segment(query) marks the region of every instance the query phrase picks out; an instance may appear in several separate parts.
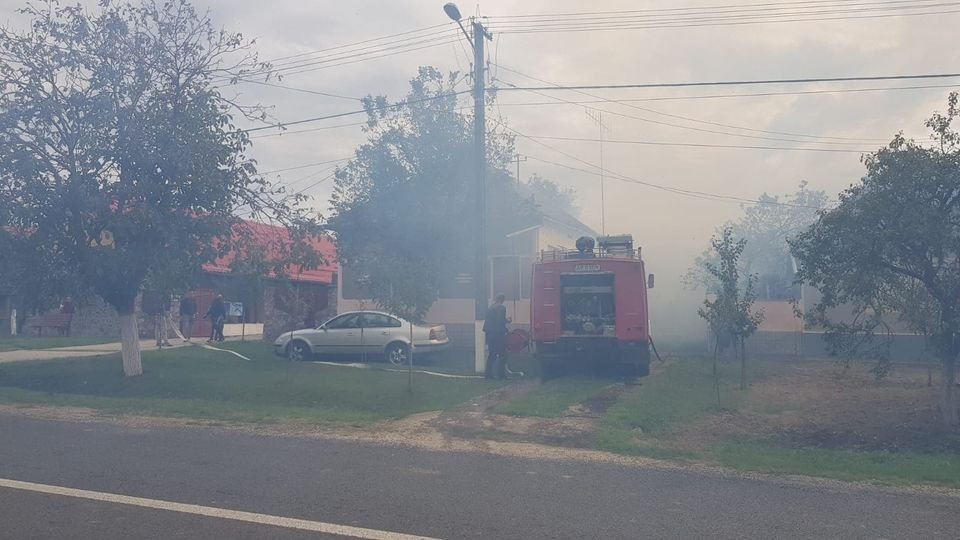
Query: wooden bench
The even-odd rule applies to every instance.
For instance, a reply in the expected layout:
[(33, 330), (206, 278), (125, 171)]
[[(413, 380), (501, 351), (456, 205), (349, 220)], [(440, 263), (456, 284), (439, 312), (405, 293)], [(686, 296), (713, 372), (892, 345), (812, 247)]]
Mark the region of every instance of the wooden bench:
[(42, 338), (42, 332), (43, 328), (53, 328), (59, 330), (60, 334), (69, 336), (70, 326), (73, 314), (67, 313), (53, 313), (51, 314), (34, 317), (27, 321), (27, 327), (36, 328), (38, 332), (37, 336)]

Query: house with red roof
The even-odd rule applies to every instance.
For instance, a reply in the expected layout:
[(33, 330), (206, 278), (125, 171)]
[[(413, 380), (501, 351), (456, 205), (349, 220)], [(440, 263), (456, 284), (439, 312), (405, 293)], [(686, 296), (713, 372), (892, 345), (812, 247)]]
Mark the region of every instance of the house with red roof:
[[(288, 330), (303, 327), (305, 320), (321, 322), (337, 313), (337, 285), (339, 269), (334, 241), (325, 234), (307, 240), (319, 257), (319, 263), (312, 266), (288, 265), (278, 272), (275, 267), (293, 242), (286, 228), (245, 220), (235, 232), (235, 236), (243, 235), (251, 241), (246, 244), (258, 247), (256, 255), (251, 257), (249, 253), (230, 251), (202, 266), (203, 273), (193, 289), (169, 301), (169, 312), (176, 327), (179, 323), (179, 300), (188, 296), (197, 303), (197, 315), (192, 327), (192, 336), (210, 336), (211, 322), (202, 318), (215, 296), (221, 293), (228, 304), (242, 304), (242, 314), (229, 315), (224, 331), (227, 336), (260, 336), (270, 339)], [(75, 298), (75, 308), (69, 331), (71, 336), (120, 337), (116, 312), (98, 297)], [(136, 302), (137, 309), (142, 315), (139, 322), (141, 337), (154, 337), (154, 322), (150, 315), (155, 299), (141, 295)], [(246, 260), (248, 268), (264, 268), (259, 276), (247, 272), (237, 272), (237, 259)], [(10, 331), (7, 324), (0, 334)]]

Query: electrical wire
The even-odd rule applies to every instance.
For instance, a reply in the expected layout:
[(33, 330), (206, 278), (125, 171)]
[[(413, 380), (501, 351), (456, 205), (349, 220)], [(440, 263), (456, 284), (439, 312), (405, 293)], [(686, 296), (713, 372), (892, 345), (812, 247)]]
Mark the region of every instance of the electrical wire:
[(498, 91), (510, 90), (525, 91), (591, 90), (606, 89), (678, 88), (686, 87), (737, 86), (822, 83), (827, 82), (848, 82), (931, 79), (956, 78), (960, 77), (960, 73), (938, 73), (934, 74), (910, 74), (904, 75), (870, 76), (833, 77), (811, 78), (775, 79), (686, 82), (589, 85), (564, 85), (541, 87), (518, 87), (502, 88)]
[(266, 175), (303, 169), (345, 161), (352, 159), (352, 156), (349, 157), (341, 158), (319, 162), (272, 170), (269, 171), (259, 172), (260, 175)]
[(493, 29), (500, 35), (509, 34), (553, 33), (560, 32), (568, 33), (579, 32), (630, 30), (657, 29), (666, 28), (694, 28), (718, 26), (735, 26), (778, 23), (822, 22), (903, 17), (956, 14), (960, 13), (959, 9), (917, 13), (899, 13), (855, 16), (857, 15), (830, 17), (782, 19), (771, 20), (731, 21), (707, 23), (675, 24), (656, 24), (601, 28), (592, 27), (570, 28), (520, 29), (509, 30), (505, 29)]
[(322, 96), (336, 98), (353, 101), (360, 101), (361, 98), (341, 95), (320, 91), (288, 86), (251, 79), (246, 79), (242, 82), (276, 88)]
[(269, 65), (261, 69), (244, 73), (238, 77), (226, 76), (220, 78), (221, 81), (232, 80), (246, 81), (261, 75), (268, 78), (283, 75), (290, 75), (349, 64), (406, 53), (432, 47), (450, 44), (455, 41), (455, 36), (451, 31), (446, 31), (441, 35), (427, 37), (420, 39), (409, 39), (368, 48), (365, 52), (355, 51), (347, 51), (318, 58), (312, 58), (301, 61), (278, 65)]
[[(617, 104), (660, 116), (708, 125), (757, 133), (824, 140), (841, 141), (857, 141), (849, 144), (860, 144), (868, 139), (829, 136), (767, 130), (711, 121), (680, 115), (668, 113), (611, 99), (581, 91), (574, 91), (582, 95), (607, 102)], [(554, 83), (526, 74), (505, 66), (499, 66), (505, 70), (538, 82), (555, 86), (559, 86)], [(886, 139), (875, 139), (868, 142), (875, 142), (886, 141)]]
[(712, 200), (723, 200), (751, 204), (773, 204), (781, 206), (817, 209), (812, 207), (787, 203), (764, 201), (701, 191), (678, 188), (641, 180), (620, 174), (604, 166), (603, 173), (599, 172), (599, 166), (553, 146), (531, 137), (500, 122), (501, 127), (529, 141), (597, 170), (586, 170), (546, 160), (526, 154), (528, 158), (553, 164), (559, 166), (597, 176), (604, 175), (604, 177), (611, 178), (685, 196), (697, 198), (706, 198)]
[(617, 144), (625, 144), (659, 146), (669, 146), (703, 148), (768, 150), (783, 151), (802, 151), (844, 153), (855, 153), (860, 154), (872, 152), (872, 150), (859, 150), (839, 148), (782, 147), (768, 146), (734, 145), (722, 144), (692, 143), (661, 141), (608, 139), (536, 135), (528, 135), (533, 139), (585, 142), (599, 142)]
[[(802, 16), (889, 11), (951, 7), (957, 3), (931, 0), (921, 0), (922, 3), (903, 0), (887, 0), (878, 2), (869, 1), (829, 5), (825, 9), (818, 6), (803, 7), (795, 6), (786, 6), (729, 10), (707, 10), (677, 14), (658, 13), (632, 14), (619, 13), (582, 17), (566, 17), (548, 16), (527, 20), (490, 19), (491, 27), (503, 30), (519, 27), (537, 28), (552, 27), (607, 27), (612, 28), (651, 23), (696, 22), (777, 18), (792, 16)], [(801, 11), (788, 11), (781, 13), (767, 13), (792, 9)]]
[(312, 51), (308, 51), (291, 55), (275, 58), (266, 62), (271, 63), (275, 63), (290, 59), (326, 53), (330, 51), (353, 47), (378, 41), (388, 40), (402, 36), (407, 36), (414, 34), (431, 31), (443, 27), (452, 27), (454, 23), (448, 22), (421, 28), (365, 40)]
[(366, 125), (368, 122), (355, 122), (357, 123), (344, 124), (299, 130), (291, 131), (284, 131), (276, 133), (263, 134), (250, 137), (251, 140), (274, 137), (278, 137), (292, 135), (322, 131), (348, 127), (357, 127)]
[(406, 100), (381, 107), (374, 107), (322, 116), (308, 118), (287, 122), (238, 130), (242, 133), (249, 133), (256, 132), (268, 129), (273, 129), (338, 118), (359, 114), (365, 114), (371, 111), (376, 111), (387, 110), (407, 105), (425, 102), (457, 96), (470, 92), (470, 90), (462, 90), (415, 100)]
[[(804, 5), (818, 6), (823, 4), (846, 5), (862, 3), (862, 0), (804, 0), (798, 1), (734, 4), (691, 6), (664, 8), (649, 8), (643, 9), (556, 13), (548, 14), (518, 14), (484, 17), (489, 20), (506, 19), (532, 19), (546, 17), (574, 17), (598, 15), (612, 15), (619, 16), (642, 13), (665, 12), (681, 12), (711, 10), (717, 11), (742, 8), (757, 9), (795, 9)], [(885, 3), (903, 3), (911, 0), (893, 0)], [(917, 0), (922, 2), (927, 0)]]
[[(621, 99), (615, 101), (619, 103), (637, 102), (690, 100), (759, 97), (789, 96), (804, 95), (830, 95), (835, 94), (926, 89), (947, 89), (960, 87), (960, 83), (945, 85), (924, 85), (893, 87), (883, 87), (819, 90), (748, 93), (717, 94), (682, 96), (660, 96), (656, 97)], [(552, 101), (507, 103), (499, 104), (505, 107), (516, 106), (539, 106), (576, 104), (580, 105), (587, 104), (608, 103), (609, 99), (558, 101), (552, 98)]]
[[(607, 109), (593, 107), (591, 109), (612, 115), (658, 125), (691, 131), (737, 137), (761, 140), (768, 140), (803, 144), (812, 142), (812, 141), (760, 135), (754, 135), (687, 126), (633, 115)], [(842, 145), (861, 144), (864, 143), (857, 143), (833, 141), (824, 141), (820, 144)], [(567, 101), (562, 98), (547, 95), (535, 90), (530, 92), (540, 95), (562, 101)], [(509, 85), (507, 89), (517, 87), (510, 82), (502, 80), (500, 82)]]

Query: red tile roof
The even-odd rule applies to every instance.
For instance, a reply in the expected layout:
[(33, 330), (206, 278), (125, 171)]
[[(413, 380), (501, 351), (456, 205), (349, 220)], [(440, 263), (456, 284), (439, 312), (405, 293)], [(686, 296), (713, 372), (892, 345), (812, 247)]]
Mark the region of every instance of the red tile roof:
[[(332, 284), (338, 269), (335, 245), (330, 237), (322, 235), (311, 239), (310, 243), (314, 249), (321, 257), (323, 261), (317, 268), (304, 269), (297, 265), (290, 265), (285, 269), (287, 278), (295, 282), (326, 284)], [(244, 225), (254, 238), (263, 240), (262, 245), (267, 251), (267, 258), (277, 258), (280, 245), (289, 244), (290, 240), (289, 232), (286, 228), (250, 221), (244, 221)], [(230, 252), (211, 263), (203, 265), (203, 270), (208, 273), (225, 274), (231, 273), (231, 265), (236, 258), (236, 252)]]

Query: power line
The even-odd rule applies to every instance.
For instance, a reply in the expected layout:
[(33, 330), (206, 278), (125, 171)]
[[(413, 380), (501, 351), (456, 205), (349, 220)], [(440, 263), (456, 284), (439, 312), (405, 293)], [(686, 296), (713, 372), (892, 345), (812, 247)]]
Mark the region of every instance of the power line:
[[(927, 9), (937, 7), (949, 7), (957, 3), (931, 0), (920, 0), (923, 4), (906, 0), (888, 0), (884, 1), (868, 1), (817, 6), (787, 6), (725, 10), (707, 9), (697, 12), (678, 13), (669, 14), (665, 12), (640, 14), (614, 13), (599, 14), (594, 16), (578, 17), (547, 16), (522, 20), (500, 19), (490, 21), (492, 26), (499, 26), (507, 30), (518, 26), (534, 28), (567, 26), (596, 27), (608, 27), (612, 28), (645, 23), (697, 22), (734, 19), (782, 18), (789, 16), (800, 16), (904, 10), (913, 9)], [(780, 13), (769, 13), (769, 11), (799, 10)]]
[(865, 15), (846, 15), (831, 17), (783, 18), (770, 18), (762, 20), (753, 20), (757, 17), (746, 20), (725, 20), (709, 22), (696, 22), (688, 23), (676, 22), (656, 24), (638, 24), (622, 26), (610, 25), (605, 27), (584, 25), (578, 26), (537, 28), (538, 27), (522, 28), (493, 28), (494, 31), (502, 35), (507, 34), (551, 33), (562, 32), (566, 33), (577, 32), (632, 30), (671, 28), (693, 28), (717, 26), (736, 26), (762, 24), (809, 22), (822, 22), (900, 17), (905, 17), (952, 14), (960, 13), (960, 9), (952, 9), (923, 12), (893, 13)]
[[(861, 0), (805, 0), (803, 1), (773, 2), (759, 3), (691, 6), (664, 8), (653, 8), (626, 10), (554, 13), (550, 14), (518, 14), (486, 17), (491, 20), (502, 19), (516, 19), (548, 17), (575, 17), (589, 15), (626, 15), (640, 13), (663, 12), (681, 12), (705, 10), (718, 10), (742, 8), (763, 8), (776, 6), (769, 9), (794, 9), (803, 5), (840, 4), (853, 4)], [(909, 0), (893, 0), (897, 2), (905, 2)]]
[(330, 93), (326, 92), (283, 85), (251, 79), (244, 79), (242, 82), (255, 84), (270, 87), (282, 89), (315, 95), (330, 97), (353, 101), (360, 101), (361, 98)]
[[(960, 84), (950, 84), (948, 85), (923, 85), (892, 87), (876, 87), (845, 89), (794, 91), (751, 93), (741, 93), (677, 96), (662, 96), (643, 98), (635, 98), (614, 100), (618, 103), (664, 101), (736, 98), (808, 95), (854, 93), (908, 90), (957, 88)], [(559, 101), (551, 97), (553, 101), (506, 103), (498, 103), (499, 106), (539, 106), (546, 105), (587, 104), (606, 103), (611, 101), (607, 99)]]
[[(807, 140), (790, 139), (781, 137), (745, 134), (683, 125), (641, 117), (616, 111), (594, 107), (593, 109), (599, 111), (618, 116), (653, 124), (691, 131), (752, 139), (767, 140), (805, 144), (812, 142)], [(859, 143), (825, 141), (820, 144), (842, 145), (863, 144)], [(548, 95), (538, 91), (534, 90), (530, 92), (566, 102), (563, 98)], [(510, 87), (517, 87), (509, 82), (500, 80)]]
[(926, 74), (871, 76), (833, 77), (813, 78), (773, 79), (717, 81), (687, 82), (655, 83), (614, 84), (598, 85), (564, 85), (540, 87), (518, 87), (501, 88), (497, 91), (513, 90), (524, 91), (590, 90), (607, 89), (677, 88), (684, 87), (732, 86), (791, 84), (800, 84), (834, 82), (880, 81), (955, 78), (960, 77), (960, 73), (940, 73), (936, 74)]
[(265, 134), (249, 137), (252, 139), (259, 139), (292, 135), (329, 130), (347, 127), (355, 127), (367, 125), (367, 122), (355, 122), (357, 123), (344, 124), (299, 130), (291, 131), (284, 131), (276, 133)]
[(259, 75), (270, 77), (280, 75), (291, 75), (366, 61), (453, 43), (457, 39), (452, 32), (444, 32), (444, 34), (422, 39), (410, 39), (381, 45), (364, 52), (348, 51), (329, 56), (290, 63), (278, 66), (268, 66), (262, 69), (243, 74), (238, 77), (224, 76), (221, 80), (238, 80), (247, 81)]
[[(857, 141), (857, 145), (865, 139), (827, 136), (766, 130), (711, 121), (680, 115), (668, 113), (627, 103), (580, 91), (575, 92), (588, 97), (602, 100), (606, 102), (618, 104), (645, 112), (662, 116), (672, 118), (703, 124), (758, 133), (764, 133), (774, 135), (783, 135), (793, 137), (800, 137), (816, 139), (829, 139), (837, 141)], [(533, 80), (546, 84), (557, 86), (556, 84), (530, 75), (525, 74), (514, 69), (504, 66), (499, 66), (505, 70), (527, 78)], [(875, 140), (871, 142), (876, 142), (879, 140)]]
[[(740, 204), (755, 204), (759, 205), (766, 204), (789, 207), (804, 208), (818, 211), (817, 207), (772, 201), (745, 198), (676, 188), (639, 180), (614, 173), (606, 170), (607, 177), (619, 181), (643, 186), (690, 198), (719, 202), (732, 202)], [(530, 159), (574, 171), (592, 175), (599, 176), (599, 172), (572, 166), (530, 155)]]
[[(771, 202), (687, 189), (671, 187), (651, 182), (644, 181), (614, 172), (608, 168), (604, 168), (604, 174), (611, 178), (689, 197), (698, 198), (706, 198), (712, 200), (722, 200), (753, 204), (774, 204), (782, 206), (812, 208), (801, 205), (796, 205), (788, 203)], [(595, 169), (600, 169), (597, 165), (531, 137), (510, 127), (500, 123), (503, 128), (534, 143)], [(530, 159), (549, 163), (588, 174), (599, 176), (601, 173), (596, 170), (587, 170), (569, 166), (528, 155)]]
[(340, 49), (349, 48), (378, 41), (388, 40), (402, 36), (435, 30), (442, 27), (453, 27), (453, 22), (448, 22), (421, 28), (374, 38), (367, 39), (362, 41), (330, 47), (322, 49), (304, 52), (272, 59), (267, 62), (269, 63), (280, 62), (285, 60), (320, 54), (331, 51)]
[(771, 150), (780, 151), (803, 151), (864, 154), (872, 152), (872, 150), (860, 150), (837, 148), (782, 147), (768, 146), (735, 145), (721, 144), (693, 143), (659, 141), (606, 139), (537, 135), (528, 135), (533, 139), (585, 142), (600, 142), (616, 144), (687, 147), (704, 148), (735, 149)]
[(322, 116), (314, 117), (298, 120), (240, 130), (239, 131), (243, 133), (250, 133), (270, 129), (282, 128), (284, 127), (344, 117), (359, 114), (365, 114), (371, 111), (387, 110), (407, 105), (419, 103), (461, 95), (470, 92), (470, 90), (463, 90), (415, 100), (406, 100), (381, 107), (374, 107)]
[(303, 169), (345, 161), (352, 159), (352, 156), (349, 157), (341, 158), (319, 162), (284, 168), (261, 172), (258, 174), (265, 175)]

